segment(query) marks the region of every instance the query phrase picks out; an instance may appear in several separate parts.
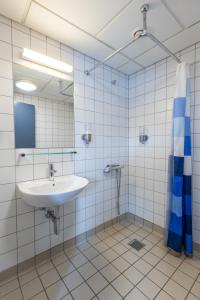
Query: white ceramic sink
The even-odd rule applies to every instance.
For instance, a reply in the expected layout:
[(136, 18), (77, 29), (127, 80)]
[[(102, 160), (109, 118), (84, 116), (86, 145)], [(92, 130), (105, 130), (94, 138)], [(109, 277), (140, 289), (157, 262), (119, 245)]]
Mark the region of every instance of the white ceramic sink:
[(54, 182), (47, 179), (38, 180), (21, 183), (18, 184), (18, 188), (22, 196), (22, 199), (28, 204), (35, 207), (54, 207), (60, 205), (64, 203), (72, 200), (77, 195), (88, 185), (89, 181), (85, 178), (72, 175), (67, 176), (55, 177)]

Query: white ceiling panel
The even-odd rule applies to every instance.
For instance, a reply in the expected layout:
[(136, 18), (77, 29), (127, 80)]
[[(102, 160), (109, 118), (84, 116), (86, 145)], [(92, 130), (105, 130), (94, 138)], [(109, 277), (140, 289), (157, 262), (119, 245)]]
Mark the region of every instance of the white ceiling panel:
[(160, 39), (164, 40), (175, 34), (181, 30), (181, 27), (178, 23), (169, 12), (167, 8), (162, 4), (160, 0), (146, 1), (148, 0), (135, 0), (125, 9), (123, 10), (121, 14), (112, 21), (103, 31), (98, 34), (98, 37), (103, 41), (112, 46), (116, 48), (120, 47), (130, 39), (135, 28), (142, 28), (142, 15), (140, 12), (140, 8), (142, 4), (146, 3), (150, 3), (150, 9), (147, 16), (148, 24), (148, 29)]
[(133, 73), (138, 71), (142, 69), (138, 66), (138, 65), (131, 61), (129, 61), (129, 62), (119, 68), (118, 69), (122, 72), (129, 75), (133, 74)]
[(153, 48), (137, 58), (136, 59), (137, 62), (142, 64), (144, 66), (148, 66), (168, 56), (162, 49), (157, 46)]
[(124, 7), (131, 1), (129, 0), (70, 0), (37, 0), (35, 1), (46, 7), (70, 22), (88, 32), (95, 35), (98, 31), (102, 29), (107, 23), (109, 21)]
[(20, 22), (24, 16), (26, 10), (31, 0), (1, 0), (0, 3), (0, 13), (7, 16), (12, 19), (13, 19), (18, 22)]
[(109, 55), (113, 50), (103, 44), (80, 30), (69, 24), (62, 19), (58, 17), (52, 13), (33, 2), (32, 2), (26, 21), (26, 25), (48, 36), (58, 40), (88, 55), (97, 59), (102, 59)]
[(118, 55), (113, 56), (106, 64), (112, 67), (117, 68), (122, 65), (128, 62), (130, 60), (124, 56), (120, 54), (116, 54)]
[(198, 0), (163, 0), (170, 9), (174, 14), (186, 28), (197, 22), (200, 20), (200, 1)]
[(199, 42), (200, 38), (200, 23), (197, 24), (183, 31), (172, 38), (165, 42), (165, 45), (174, 53), (183, 49), (197, 42)]
[[(151, 32), (173, 52), (181, 50), (200, 40), (200, 0), (94, 0), (16, 0), (0, 0), (0, 13), (22, 24), (26, 15), (25, 25), (43, 34), (61, 42), (90, 56), (99, 60), (102, 60), (113, 52), (113, 48), (117, 49), (125, 44), (132, 36), (134, 30), (142, 27), (142, 15), (139, 8), (145, 3), (149, 3), (150, 7), (147, 17), (148, 30)], [(106, 64), (118, 69), (127, 74), (131, 74), (140, 69), (140, 66), (133, 61), (145, 66), (148, 66), (166, 57), (166, 53), (158, 47), (154, 47), (154, 43), (147, 38), (143, 38), (131, 45), (108, 61)]]
[(133, 58), (134, 58), (142, 54), (149, 49), (151, 49), (154, 45), (154, 44), (150, 39), (143, 37), (145, 38), (141, 38), (133, 43), (124, 50), (123, 49), (123, 53), (127, 55), (128, 57)]

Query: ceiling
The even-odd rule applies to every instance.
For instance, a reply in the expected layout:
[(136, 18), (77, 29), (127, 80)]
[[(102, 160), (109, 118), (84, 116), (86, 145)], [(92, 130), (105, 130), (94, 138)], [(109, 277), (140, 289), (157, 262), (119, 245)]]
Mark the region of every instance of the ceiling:
[[(59, 100), (64, 101), (69, 103), (73, 103), (73, 83), (72, 81), (62, 80), (52, 76), (24, 66), (19, 64), (14, 64), (13, 67), (14, 90), (14, 92), (22, 94), (26, 94), (32, 96), (38, 96), (51, 99), (54, 100)], [(21, 90), (15, 86), (15, 82), (20, 80), (24, 80), (29, 81), (33, 83), (37, 86), (36, 90), (32, 92), (26, 92)]]
[[(96, 59), (101, 60), (126, 43), (131, 37), (135, 29), (142, 26), (142, 16), (140, 12), (140, 6), (145, 3), (150, 3), (150, 10), (148, 13), (148, 29), (169, 48), (172, 52), (176, 52), (200, 40), (200, 0), (110, 0), (19, 0), (0, 0), (0, 13), (12, 19), (44, 34), (68, 45)], [(128, 47), (109, 61), (107, 64), (129, 75), (166, 57), (167, 55), (151, 41), (147, 39), (141, 39)]]

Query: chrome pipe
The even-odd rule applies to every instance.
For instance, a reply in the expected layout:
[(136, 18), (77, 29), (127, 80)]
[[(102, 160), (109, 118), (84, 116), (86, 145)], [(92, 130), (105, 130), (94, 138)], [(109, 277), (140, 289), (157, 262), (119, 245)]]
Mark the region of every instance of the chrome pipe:
[(149, 4), (143, 4), (140, 9), (142, 14), (143, 14), (143, 28), (145, 32), (147, 29), (147, 13), (149, 9)]
[(148, 32), (146, 32), (145, 35), (146, 36), (148, 37), (153, 41), (170, 56), (175, 60), (178, 62), (176, 63), (181, 63), (181, 60), (172, 52), (161, 42), (152, 34)]
[[(148, 32), (147, 27), (147, 13), (149, 9), (149, 4), (146, 4), (142, 5), (140, 10), (143, 15), (143, 28), (138, 30), (133, 34), (133, 38), (132, 38), (123, 46), (117, 50), (112, 53), (107, 57), (103, 60), (95, 64), (91, 69), (87, 70), (84, 72), (86, 75), (90, 75), (90, 73), (96, 69), (96, 68), (105, 63), (115, 55), (122, 51), (127, 47), (133, 43), (137, 40), (142, 37), (148, 37), (153, 41), (170, 56), (178, 63), (181, 63), (181, 60), (172, 52), (161, 42), (152, 34)], [(141, 64), (136, 62), (140, 67), (144, 68)]]
[[(135, 36), (129, 40), (126, 44), (115, 51), (108, 56), (103, 60), (95, 64), (91, 69), (87, 70), (84, 72), (86, 75), (90, 75), (90, 73), (96, 69), (98, 67), (105, 63), (114, 56), (123, 50), (134, 42), (140, 38), (140, 36), (138, 35), (136, 36)], [(139, 63), (137, 64), (140, 66), (142, 66)]]

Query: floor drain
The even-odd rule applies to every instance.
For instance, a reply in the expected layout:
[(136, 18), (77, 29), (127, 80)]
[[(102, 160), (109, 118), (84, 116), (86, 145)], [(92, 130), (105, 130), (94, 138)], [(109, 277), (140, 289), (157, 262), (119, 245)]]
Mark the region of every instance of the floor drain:
[(128, 244), (134, 249), (138, 251), (139, 251), (146, 245), (144, 244), (140, 241), (136, 239), (135, 239)]

